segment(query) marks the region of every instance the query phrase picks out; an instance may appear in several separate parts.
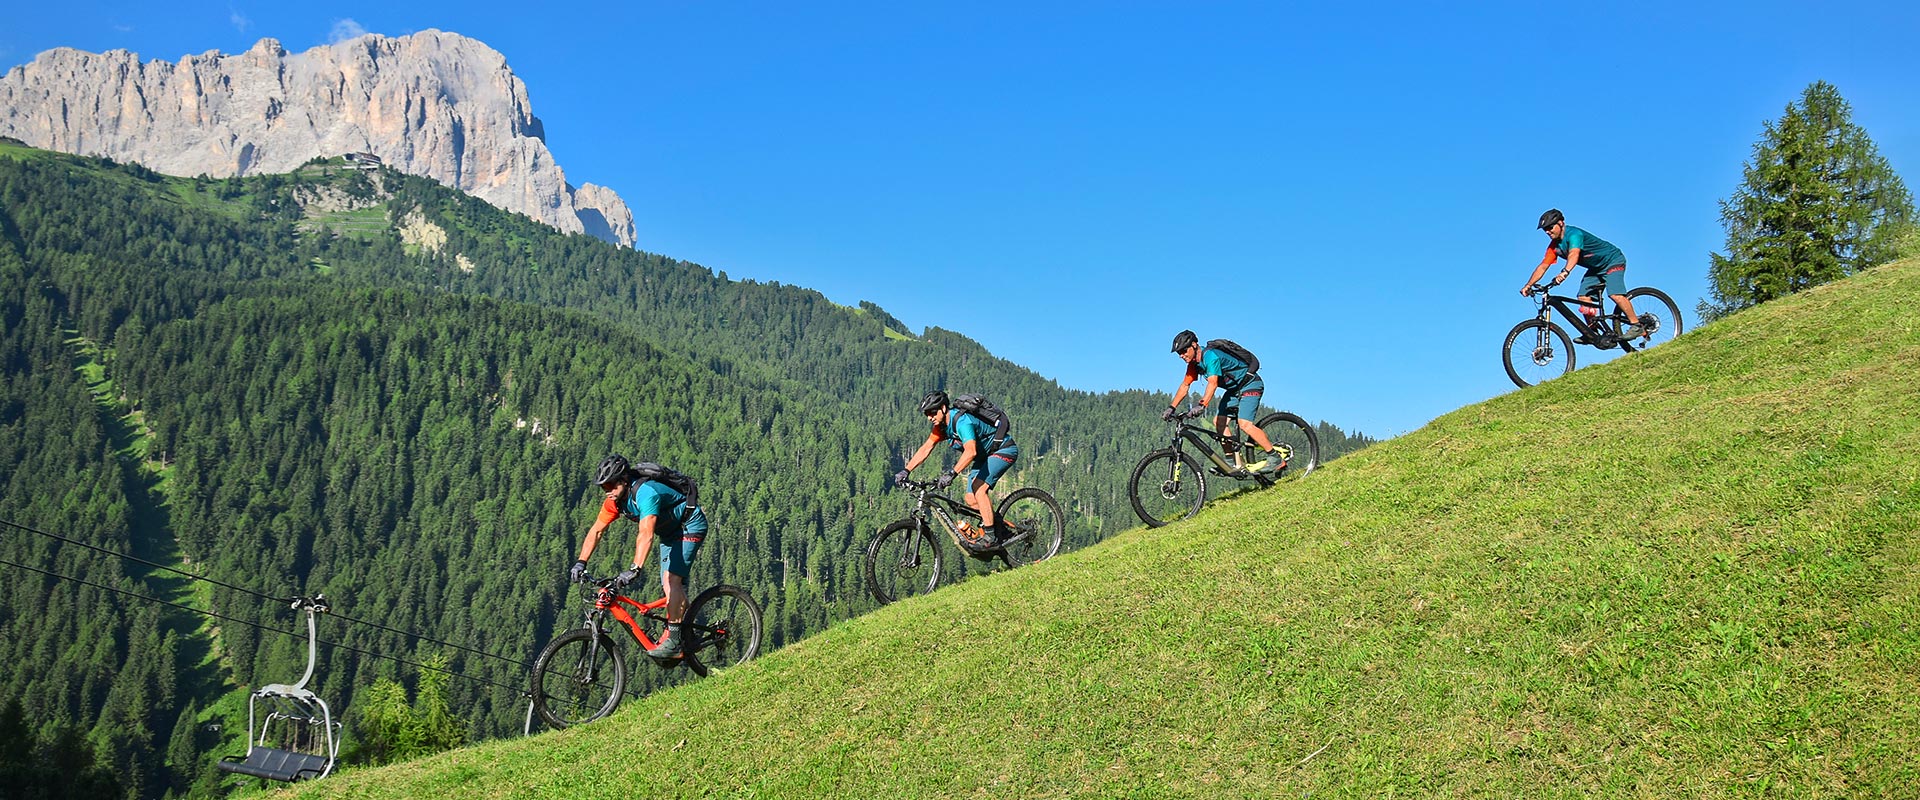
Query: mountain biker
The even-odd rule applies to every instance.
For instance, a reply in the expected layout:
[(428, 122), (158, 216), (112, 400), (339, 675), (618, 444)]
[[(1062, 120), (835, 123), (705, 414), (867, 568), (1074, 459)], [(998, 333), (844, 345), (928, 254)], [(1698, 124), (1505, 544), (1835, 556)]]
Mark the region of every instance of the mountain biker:
[(1214, 428), (1223, 441), (1228, 439), (1228, 419), (1236, 418), (1239, 426), (1267, 456), (1264, 461), (1246, 468), (1250, 472), (1277, 472), (1285, 467), (1290, 453), (1275, 445), (1255, 421), (1265, 384), (1248, 363), (1219, 347), (1202, 346), (1193, 330), (1183, 330), (1174, 337), (1171, 351), (1186, 362), (1187, 366), (1184, 378), (1173, 396), (1173, 403), (1161, 418), (1171, 421), (1192, 384), (1203, 374), (1207, 376), (1206, 386), (1198, 403), (1187, 413), (1188, 417), (1198, 417), (1204, 412), (1216, 389), (1223, 390), (1218, 414), (1214, 418)]
[[(1568, 264), (1554, 281), (1564, 281), (1576, 265), (1587, 268), (1577, 293), (1581, 300), (1599, 303), (1598, 292), (1603, 289), (1625, 315), (1629, 324), (1621, 333), (1623, 338), (1632, 339), (1646, 334), (1626, 293), (1624, 278), (1626, 260), (1623, 253), (1614, 245), (1577, 227), (1567, 225), (1559, 209), (1549, 209), (1539, 217), (1538, 227), (1549, 236), (1550, 241), (1541, 263), (1537, 265), (1521, 292), (1525, 296), (1532, 296), (1535, 285), (1555, 261), (1564, 258)], [(1585, 335), (1575, 339), (1580, 344), (1592, 344)]]
[(951, 440), (951, 448), (961, 453), (954, 467), (943, 472), (935, 484), (944, 490), (963, 470), (969, 479), (965, 496), (968, 504), (980, 514), (984, 531), (992, 544), (997, 545), (1007, 538), (994, 514), (990, 489), (1018, 459), (1019, 449), (1010, 437), (996, 441), (996, 426), (975, 414), (952, 408), (947, 393), (936, 389), (922, 398), (918, 408), (933, 427), (929, 436), (894, 478), (896, 484), (904, 485), (913, 470), (927, 459), (938, 442)]
[(682, 627), (687, 603), (686, 582), (692, 560), (700, 548), (709, 524), (701, 508), (687, 505), (685, 496), (662, 481), (643, 479), (623, 455), (610, 455), (600, 463), (591, 481), (606, 494), (598, 518), (588, 531), (578, 559), (569, 570), (569, 579), (577, 583), (585, 578), (587, 563), (606, 527), (623, 515), (638, 522), (638, 532), (632, 564), (615, 579), (621, 585), (632, 583), (642, 574), (645, 557), (656, 537), (660, 540), (659, 558), (662, 570), (662, 585), (667, 601), (668, 630), (665, 639), (646, 654), (657, 659), (679, 658), (683, 655), (684, 639)]

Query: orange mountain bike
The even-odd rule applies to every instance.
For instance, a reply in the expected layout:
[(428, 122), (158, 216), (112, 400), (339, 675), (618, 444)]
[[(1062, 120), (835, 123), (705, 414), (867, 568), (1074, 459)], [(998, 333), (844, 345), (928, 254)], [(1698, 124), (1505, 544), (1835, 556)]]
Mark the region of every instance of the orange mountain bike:
[[(628, 678), (625, 658), (604, 624), (608, 615), (622, 623), (643, 651), (656, 647), (666, 631), (665, 597), (643, 604), (625, 596), (613, 578), (582, 580), (587, 608), (585, 625), (559, 634), (539, 654), (532, 669), (531, 692), (533, 709), (546, 724), (557, 729), (596, 720), (613, 712), (622, 700)], [(686, 619), (684, 657), (656, 661), (665, 670), (684, 665), (701, 677), (757, 656), (762, 630), (762, 609), (743, 588), (724, 584), (705, 590), (689, 604)]]

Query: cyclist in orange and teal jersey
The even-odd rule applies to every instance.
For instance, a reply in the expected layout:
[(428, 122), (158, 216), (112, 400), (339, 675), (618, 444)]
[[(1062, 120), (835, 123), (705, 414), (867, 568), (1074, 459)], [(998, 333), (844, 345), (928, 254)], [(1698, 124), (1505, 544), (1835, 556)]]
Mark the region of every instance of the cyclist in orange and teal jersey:
[[(1618, 247), (1580, 228), (1567, 225), (1559, 209), (1550, 209), (1540, 216), (1538, 227), (1549, 236), (1550, 241), (1542, 261), (1535, 269), (1521, 292), (1525, 296), (1532, 296), (1534, 286), (1556, 260), (1565, 259), (1568, 264), (1554, 281), (1564, 281), (1576, 265), (1587, 269), (1577, 293), (1580, 298), (1592, 302), (1600, 302), (1599, 295), (1602, 290), (1611, 298), (1625, 315), (1629, 324), (1620, 334), (1624, 338), (1630, 339), (1646, 335), (1626, 293), (1624, 278), (1626, 258)], [(1576, 340), (1580, 343), (1589, 344), (1584, 336)]]
[(681, 658), (684, 646), (683, 623), (687, 605), (686, 588), (691, 561), (698, 552), (709, 525), (701, 508), (687, 503), (685, 495), (662, 481), (647, 479), (621, 455), (610, 455), (598, 466), (592, 482), (606, 494), (599, 515), (585, 537), (578, 560), (570, 567), (569, 578), (576, 583), (586, 576), (587, 564), (605, 530), (622, 515), (637, 522), (638, 531), (632, 564), (615, 579), (622, 586), (637, 580), (656, 537), (660, 542), (659, 556), (668, 623), (666, 639), (646, 654), (657, 659)]
[(1187, 414), (1196, 418), (1204, 413), (1217, 389), (1223, 392), (1213, 425), (1222, 440), (1227, 440), (1229, 419), (1237, 419), (1238, 425), (1267, 456), (1264, 462), (1246, 467), (1247, 471), (1277, 473), (1285, 467), (1290, 454), (1287, 449), (1276, 446), (1257, 424), (1258, 409), (1265, 387), (1264, 382), (1248, 361), (1229, 351), (1240, 347), (1227, 340), (1214, 340), (1202, 345), (1193, 331), (1184, 329), (1173, 338), (1172, 352), (1188, 364), (1185, 375), (1168, 410), (1161, 417), (1171, 420), (1192, 384), (1205, 374), (1206, 384), (1199, 401)]
[(997, 426), (973, 413), (952, 407), (947, 392), (936, 390), (922, 397), (919, 409), (933, 427), (929, 436), (895, 476), (895, 484), (904, 484), (914, 469), (926, 460), (939, 442), (948, 441), (960, 455), (954, 467), (943, 472), (936, 483), (943, 490), (961, 473), (968, 477), (965, 495), (968, 504), (980, 514), (984, 532), (996, 545), (1008, 538), (995, 515), (990, 492), (993, 485), (1018, 459), (1020, 452), (1010, 435), (999, 439)]

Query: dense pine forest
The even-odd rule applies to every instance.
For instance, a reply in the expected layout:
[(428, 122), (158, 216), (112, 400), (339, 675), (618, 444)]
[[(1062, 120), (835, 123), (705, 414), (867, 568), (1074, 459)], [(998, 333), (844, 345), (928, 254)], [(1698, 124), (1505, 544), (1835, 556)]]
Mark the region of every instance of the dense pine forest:
[[(296, 679), (306, 654), (284, 597), (325, 593), (334, 603), (313, 688), (345, 712), (348, 756), (363, 763), (395, 756), (391, 719), (431, 707), (450, 711), (456, 736), (476, 740), (521, 732), (526, 660), (556, 630), (577, 624), (581, 604), (563, 578), (600, 499), (586, 479), (607, 452), (665, 462), (697, 477), (715, 531), (695, 565), (695, 588), (723, 581), (747, 587), (766, 607), (770, 648), (869, 610), (856, 555), (870, 534), (909, 505), (886, 481), (927, 432), (912, 405), (929, 388), (985, 392), (1013, 416), (1024, 459), (1004, 485), (1046, 487), (1069, 511), (1068, 548), (1136, 526), (1123, 493), (1128, 469), (1161, 441), (1164, 394), (1069, 391), (949, 330), (915, 332), (873, 304), (845, 308), (806, 288), (728, 279), (699, 266), (556, 231), (422, 179), (318, 161), (291, 175), (222, 180), (168, 178), (138, 167), (0, 145), (0, 521), (0, 732), (0, 784), (9, 796), (213, 796), (243, 781), (216, 773), (212, 760), (244, 749), (245, 687)], [(595, 558), (598, 573), (624, 567), (633, 529), (623, 522)], [(1319, 423), (1324, 458), (1365, 447), (1370, 439)], [(682, 678), (645, 669), (639, 692)], [(1338, 409), (1290, 409), (1316, 420)], [(209, 578), (196, 582), (145, 561)]]

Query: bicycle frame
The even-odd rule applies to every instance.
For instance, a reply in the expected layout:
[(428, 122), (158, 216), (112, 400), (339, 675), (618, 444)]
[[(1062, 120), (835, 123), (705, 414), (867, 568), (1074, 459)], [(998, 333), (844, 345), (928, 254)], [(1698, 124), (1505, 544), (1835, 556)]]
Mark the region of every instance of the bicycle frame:
[[(1618, 343), (1628, 350), (1634, 349), (1618, 336), (1617, 324), (1614, 318), (1619, 313), (1617, 303), (1614, 314), (1605, 314), (1605, 298), (1589, 301), (1577, 296), (1552, 295), (1548, 292), (1559, 282), (1543, 285), (1533, 296), (1538, 308), (1537, 318), (1544, 323), (1550, 320), (1549, 309), (1557, 310), (1571, 328), (1575, 330), (1589, 342), (1607, 342), (1593, 345), (1601, 349), (1611, 349), (1614, 343)], [(1575, 312), (1573, 308), (1593, 308), (1598, 310), (1592, 325), (1587, 324), (1584, 314)]]
[[(1183, 441), (1190, 442), (1224, 475), (1231, 477), (1252, 477), (1244, 473), (1245, 467), (1228, 461), (1224, 455), (1213, 448), (1215, 444), (1224, 444), (1219, 434), (1212, 429), (1196, 425), (1178, 416), (1172, 421), (1171, 446), (1176, 452), (1184, 452), (1182, 445)], [(1177, 459), (1174, 468), (1179, 468)], [(1236, 434), (1235, 441), (1239, 440)]]
[(981, 521), (981, 516), (977, 510), (949, 496), (935, 492), (929, 484), (910, 482), (909, 486), (916, 493), (916, 504), (910, 515), (923, 529), (928, 525), (929, 515), (939, 520), (954, 544), (964, 553), (974, 552), (961, 541), (954, 513), (973, 520), (977, 523)]
[(587, 626), (594, 630), (597, 634), (603, 631), (602, 619), (607, 615), (624, 624), (631, 636), (645, 649), (650, 650), (658, 646), (658, 642), (649, 637), (634, 614), (622, 606), (630, 607), (641, 616), (657, 620), (664, 624), (668, 621), (665, 615), (652, 613), (666, 606), (667, 600), (664, 596), (648, 603), (637, 602), (616, 591), (609, 584), (596, 588), (592, 611), (588, 612)]

